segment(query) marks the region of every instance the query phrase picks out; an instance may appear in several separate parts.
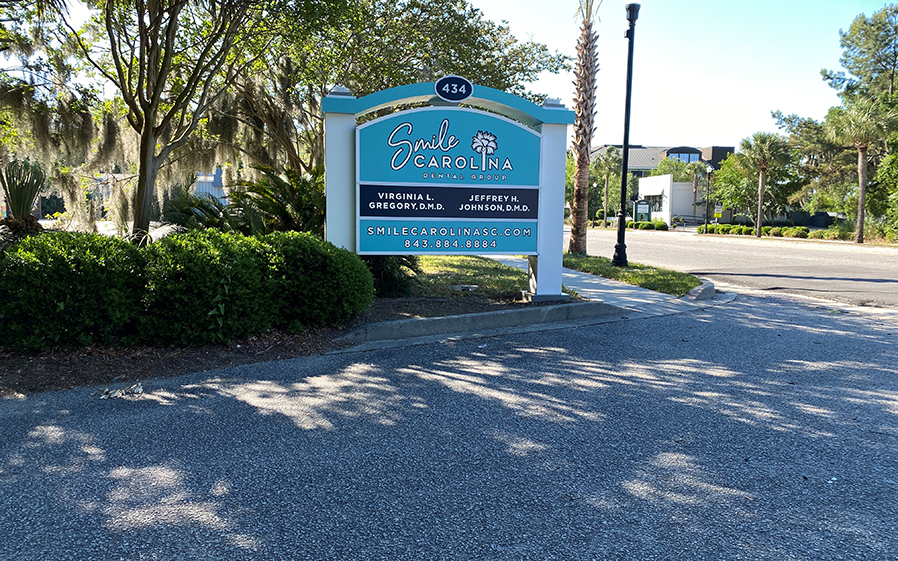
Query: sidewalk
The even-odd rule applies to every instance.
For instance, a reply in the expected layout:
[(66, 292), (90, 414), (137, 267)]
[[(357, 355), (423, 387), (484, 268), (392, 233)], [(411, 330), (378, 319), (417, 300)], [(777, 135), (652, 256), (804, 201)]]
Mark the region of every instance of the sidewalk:
[[(731, 298), (713, 300), (715, 295), (713, 284), (708, 282), (685, 297), (680, 298), (582, 272), (563, 268), (562, 284), (576, 292), (588, 302), (535, 306), (524, 309), (441, 317), (393, 321), (365, 326), (344, 336), (343, 341), (355, 344), (352, 348), (336, 352), (346, 352), (422, 344), (440, 340), (494, 336), (514, 332), (529, 332), (676, 314), (701, 309), (731, 300)], [(488, 256), (496, 261), (527, 271), (526, 258), (511, 256)]]

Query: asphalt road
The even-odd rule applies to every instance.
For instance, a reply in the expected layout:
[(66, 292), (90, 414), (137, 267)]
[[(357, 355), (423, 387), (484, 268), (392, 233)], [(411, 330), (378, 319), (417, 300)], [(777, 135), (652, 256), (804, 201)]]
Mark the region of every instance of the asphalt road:
[[(826, 242), (763, 238), (759, 240), (745, 236), (703, 236), (681, 232), (655, 232), (627, 230), (625, 240), (629, 261), (692, 273), (716, 281), (764, 290), (790, 293), (854, 304), (898, 309), (898, 248), (846, 242)], [(591, 229), (587, 244), (589, 254), (613, 257), (617, 236), (617, 230)]]
[(85, 389), (0, 401), (0, 559), (21, 561), (86, 560), (593, 560), (881, 560), (898, 558), (898, 323), (893, 319), (817, 305), (776, 294), (761, 294), (702, 311), (569, 329), (298, 359), (145, 383), (145, 395), (102, 400)]

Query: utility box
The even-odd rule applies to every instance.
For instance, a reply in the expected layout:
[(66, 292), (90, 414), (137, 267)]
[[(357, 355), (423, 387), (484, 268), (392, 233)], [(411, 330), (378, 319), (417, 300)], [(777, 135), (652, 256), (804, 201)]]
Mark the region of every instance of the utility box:
[(635, 221), (640, 222), (647, 222), (651, 221), (651, 205), (648, 201), (642, 200), (637, 200), (634, 204), (634, 215)]

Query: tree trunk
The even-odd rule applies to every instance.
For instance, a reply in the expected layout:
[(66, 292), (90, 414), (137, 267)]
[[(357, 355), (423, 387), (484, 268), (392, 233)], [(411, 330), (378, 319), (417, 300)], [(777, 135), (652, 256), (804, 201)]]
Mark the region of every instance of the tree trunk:
[(587, 253), (588, 195), (589, 152), (576, 154), (575, 167), (575, 183), (571, 225), (571, 234), (568, 249), (569, 253), (582, 255)]
[(699, 175), (693, 175), (693, 212), (697, 212), (697, 194), (699, 179)]
[(864, 243), (865, 204), (867, 183), (867, 145), (858, 145), (858, 176), (859, 182), (858, 205), (858, 212), (856, 224), (855, 243)]
[(763, 214), (763, 208), (766, 184), (766, 169), (762, 167), (759, 171), (758, 205), (755, 236), (760, 238), (762, 236)]
[(609, 191), (610, 175), (605, 175), (605, 184), (604, 195), (603, 208), (604, 212), (603, 221), (603, 228), (607, 227), (607, 222), (608, 210), (607, 206), (609, 202)]
[(156, 157), (156, 138), (149, 124), (145, 124), (145, 129), (141, 135), (139, 150), (139, 166), (138, 179), (135, 198), (134, 219), (131, 232), (133, 241), (138, 245), (144, 245), (148, 240), (149, 227), (155, 193), (155, 183), (161, 161)]
[(572, 150), (575, 162), (574, 197), (571, 221), (571, 233), (568, 252), (575, 254), (587, 254), (587, 244), (589, 172), (591, 145), (594, 129), (596, 82), (596, 74), (598, 67), (596, 48), (597, 36), (592, 29), (592, 13), (587, 9), (582, 25), (580, 38), (577, 45), (577, 62), (575, 66), (575, 106), (574, 139), (572, 145)]

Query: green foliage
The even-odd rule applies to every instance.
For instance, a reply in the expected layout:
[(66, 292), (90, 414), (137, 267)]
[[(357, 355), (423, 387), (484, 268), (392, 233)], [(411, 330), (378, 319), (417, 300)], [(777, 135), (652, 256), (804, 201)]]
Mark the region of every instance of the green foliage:
[(188, 344), (230, 339), (264, 331), (271, 326), (279, 295), (268, 275), (264, 246), (257, 239), (211, 230), (197, 230), (164, 238), (145, 247), (147, 289), (145, 297), (146, 314), (140, 332), (146, 340), (156, 343)]
[(898, 236), (898, 187), (890, 193), (889, 200), (888, 209), (886, 213), (886, 220), (891, 233), (890, 236)]
[(21, 242), (0, 257), (0, 348), (41, 349), (53, 346), (111, 343), (189, 344), (232, 339), (264, 331), (274, 325), (291, 329), (340, 323), (366, 309), (374, 295), (371, 275), (359, 257), (307, 233), (274, 233), (261, 239), (211, 230), (197, 230), (167, 237), (140, 249), (122, 240), (94, 234), (51, 232)]
[(793, 227), (783, 228), (781, 232), (783, 237), (802, 238), (808, 238), (810, 233), (809, 228), (802, 226), (795, 226)]
[(690, 171), (687, 163), (677, 158), (666, 157), (658, 162), (658, 167), (651, 172), (651, 176), (672, 175), (674, 182), (692, 182), (694, 176)]
[(840, 91), (844, 98), (850, 99), (858, 95), (871, 95), (877, 98), (890, 101), (895, 91), (898, 68), (898, 57), (894, 56), (898, 48), (898, 6), (890, 3), (868, 18), (863, 13), (857, 16), (847, 31), (840, 30), (840, 46), (844, 49), (839, 62), (847, 72), (839, 71), (821, 70), (822, 77), (834, 88)]
[(833, 240), (850, 240), (854, 238), (855, 229), (851, 222), (841, 222), (832, 225), (826, 230), (818, 230), (823, 232), (824, 236), (824, 239)]
[(852, 202), (844, 202), (851, 192), (856, 191), (857, 169), (857, 154), (855, 149), (832, 141), (827, 135), (823, 124), (813, 119), (800, 117), (794, 114), (785, 116), (780, 112), (774, 112), (773, 116), (778, 121), (778, 126), (789, 134), (788, 142), (795, 152), (796, 156), (794, 167), (799, 187), (788, 199), (789, 203), (796, 205), (809, 212), (826, 211), (855, 213), (857, 205), (856, 196)]
[(656, 230), (667, 231), (670, 229), (669, 228), (668, 224), (663, 221), (658, 221), (654, 222), (654, 229)]
[(241, 231), (248, 233), (244, 227), (248, 222), (243, 215), (234, 215), (235, 208), (209, 193), (193, 194), (181, 186), (174, 186), (171, 192), (171, 196), (163, 207), (162, 216), (163, 221), (180, 226), (188, 230), (212, 228), (225, 232)]
[(641, 221), (636, 223), (636, 228), (640, 230), (654, 230), (656, 225), (652, 222), (645, 221)]
[(768, 236), (772, 235), (770, 233), (773, 227), (771, 226), (763, 226), (762, 229), (762, 235), (764, 236)]
[[(725, 208), (733, 209), (736, 214), (757, 221), (759, 171), (757, 159), (745, 156), (741, 153), (732, 154), (722, 163), (721, 169), (714, 173), (712, 198), (721, 202)], [(800, 179), (791, 159), (787, 159), (786, 163), (782, 163), (778, 160), (769, 160), (766, 176), (764, 204), (765, 213), (776, 215), (785, 212), (789, 207), (789, 197), (800, 188)]]
[(608, 216), (613, 216), (615, 212), (615, 200), (619, 201), (620, 191), (620, 175), (622, 168), (622, 156), (619, 149), (614, 146), (607, 146), (604, 151), (597, 154), (592, 163), (593, 172), (599, 179), (597, 190), (601, 191), (596, 216), (598, 220), (600, 212), (604, 218), (606, 208)]
[(769, 230), (769, 235), (772, 237), (783, 237), (783, 228), (781, 227), (772, 227), (770, 231)]
[(729, 234), (732, 227), (731, 225), (725, 224), (719, 224), (716, 229), (715, 233), (717, 234), (726, 235), (724, 234)]
[[(322, 170), (316, 169), (310, 173), (304, 174), (288, 167), (282, 176), (275, 168), (267, 166), (254, 166), (265, 175), (254, 182), (238, 181), (238, 188), (230, 193), (229, 197), (247, 219), (256, 216), (260, 218), (260, 232), (265, 233), (276, 231), (286, 231), (309, 232), (320, 237), (324, 235), (325, 204), (324, 177)], [(252, 233), (256, 231), (250, 220), (246, 220), (245, 233)]]
[(51, 232), (23, 240), (0, 259), (0, 347), (34, 350), (54, 346), (85, 345), (114, 342), (119, 338), (133, 339), (141, 312), (141, 298), (144, 284), (142, 256), (136, 248), (123, 240), (95, 234), (67, 232)]
[(811, 239), (826, 239), (826, 231), (824, 230), (814, 230), (809, 233), (808, 238)]
[(755, 227), (743, 226), (740, 231), (740, 235), (755, 235), (756, 231)]
[(367, 266), (373, 276), (375, 294), (380, 297), (387, 297), (392, 298), (410, 295), (415, 285), (415, 276), (420, 272), (418, 255), (366, 255), (361, 258)]
[(274, 323), (294, 331), (311, 326), (338, 325), (363, 311), (371, 304), (374, 293), (374, 285), (371, 273), (358, 256), (308, 233), (290, 232), (276, 232), (260, 238), (267, 250), (268, 269), (271, 280), (271, 295), (275, 295)]
[(0, 184), (7, 202), (9, 211), (14, 219), (23, 220), (30, 215), (38, 196), (46, 185), (46, 176), (38, 163), (32, 163), (27, 160), (21, 161), (14, 159), (6, 164), (5, 169), (0, 169)]

